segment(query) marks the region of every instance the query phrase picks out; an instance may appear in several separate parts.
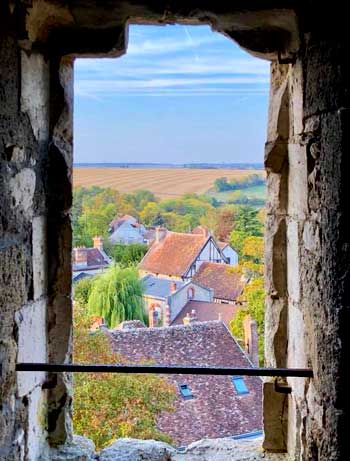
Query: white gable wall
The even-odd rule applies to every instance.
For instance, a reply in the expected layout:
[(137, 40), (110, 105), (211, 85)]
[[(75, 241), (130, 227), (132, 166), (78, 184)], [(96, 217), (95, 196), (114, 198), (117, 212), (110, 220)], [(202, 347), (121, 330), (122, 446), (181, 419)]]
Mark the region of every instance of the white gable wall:
[(132, 225), (128, 220), (122, 224), (110, 235), (109, 240), (113, 243), (129, 244), (144, 243), (144, 235), (146, 231), (143, 225), (136, 227), (132, 226)]
[[(193, 300), (200, 301), (213, 302), (213, 290), (203, 287), (193, 282), (187, 282), (183, 287), (172, 294), (168, 298), (168, 304), (170, 307), (170, 318), (172, 322), (187, 303), (188, 301)], [(189, 298), (189, 292), (190, 288), (194, 290), (194, 296), (191, 298)]]
[(222, 252), (226, 258), (227, 258), (230, 265), (234, 266), (238, 264), (238, 255), (236, 251), (230, 246), (228, 244), (222, 251)]

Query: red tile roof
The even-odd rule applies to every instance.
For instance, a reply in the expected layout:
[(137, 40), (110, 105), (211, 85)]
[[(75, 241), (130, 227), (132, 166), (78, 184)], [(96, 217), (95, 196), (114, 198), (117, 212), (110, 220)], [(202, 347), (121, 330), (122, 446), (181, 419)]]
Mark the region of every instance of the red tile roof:
[[(106, 256), (97, 248), (75, 248), (73, 251), (73, 271), (75, 270), (90, 269), (95, 268), (104, 267), (109, 265), (109, 261), (108, 261)], [(78, 263), (76, 258), (76, 254), (77, 250), (80, 254), (84, 254), (84, 263)]]
[(225, 299), (223, 300), (234, 301), (241, 294), (243, 287), (239, 274), (236, 273), (230, 265), (219, 263), (203, 262), (192, 280), (206, 287), (214, 289), (214, 298)]
[(139, 269), (156, 274), (162, 274), (170, 276), (176, 276), (181, 277), (186, 273), (194, 261), (196, 257), (207, 241), (209, 237), (198, 234), (168, 232), (160, 242), (154, 242), (140, 263)]
[[(187, 384), (195, 398), (187, 400), (183, 399), (177, 390), (173, 406), (175, 411), (163, 412), (158, 419), (157, 423), (160, 430), (170, 435), (177, 446), (183, 446), (205, 437), (215, 438), (236, 435), (262, 429), (262, 380), (257, 377), (243, 377), (249, 393), (244, 395), (238, 395), (229, 376), (167, 375), (168, 379), (176, 385)], [(230, 367), (250, 367), (251, 364), (223, 323), (224, 322), (194, 322), (187, 326), (175, 326), (160, 328), (139, 328), (132, 330), (115, 330), (110, 333), (111, 343), (114, 351), (122, 356), (130, 364), (140, 363), (140, 361), (150, 361), (159, 365), (193, 365)]]
[(221, 313), (221, 319), (228, 327), (230, 322), (234, 317), (239, 309), (236, 305), (232, 304), (213, 303), (209, 302), (190, 300), (184, 307), (181, 311), (175, 318), (171, 324), (172, 325), (183, 325), (183, 318), (190, 314), (191, 314), (192, 310), (195, 310), (197, 322), (198, 321), (202, 322), (207, 321), (219, 320), (219, 316)]

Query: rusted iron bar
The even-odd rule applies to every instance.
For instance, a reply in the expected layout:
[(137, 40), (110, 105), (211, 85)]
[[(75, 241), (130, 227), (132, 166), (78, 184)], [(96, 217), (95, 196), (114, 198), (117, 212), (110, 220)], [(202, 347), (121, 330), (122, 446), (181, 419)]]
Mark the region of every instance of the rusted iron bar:
[(235, 375), (252, 376), (289, 377), (296, 377), (313, 378), (313, 372), (311, 369), (297, 368), (239, 368), (206, 366), (181, 366), (137, 365), (116, 365), (94, 364), (59, 364), (37, 363), (16, 363), (16, 371), (28, 372), (39, 371), (58, 373), (61, 372), (80, 372), (105, 373), (140, 373), (145, 374), (149, 373), (160, 374), (175, 374), (198, 375), (214, 375), (231, 376)]

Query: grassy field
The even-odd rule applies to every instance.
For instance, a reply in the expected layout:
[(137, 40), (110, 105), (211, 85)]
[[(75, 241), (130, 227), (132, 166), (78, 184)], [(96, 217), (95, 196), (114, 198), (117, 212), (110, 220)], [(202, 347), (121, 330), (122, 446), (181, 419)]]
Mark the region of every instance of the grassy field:
[(220, 201), (226, 202), (234, 196), (237, 198), (238, 194), (246, 197), (250, 199), (266, 199), (266, 185), (258, 185), (247, 188), (235, 191), (218, 192), (212, 189), (207, 194), (215, 198)]
[(174, 197), (189, 193), (203, 194), (212, 188), (215, 180), (220, 177), (227, 177), (228, 180), (235, 179), (241, 179), (253, 174), (263, 174), (261, 170), (207, 169), (166, 169), (102, 168), (74, 168), (73, 175), (73, 182), (74, 186), (81, 186), (88, 187), (92, 186), (109, 187), (117, 190), (123, 193), (126, 193), (141, 189), (151, 190), (158, 198)]

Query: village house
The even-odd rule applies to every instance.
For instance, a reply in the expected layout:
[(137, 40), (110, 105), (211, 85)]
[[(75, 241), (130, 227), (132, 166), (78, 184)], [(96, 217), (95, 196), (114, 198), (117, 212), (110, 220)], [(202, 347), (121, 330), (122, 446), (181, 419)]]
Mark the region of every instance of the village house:
[(169, 326), (171, 323), (179, 314), (187, 304), (190, 301), (195, 299), (210, 304), (213, 302), (213, 290), (191, 281), (176, 281), (172, 279), (160, 278), (148, 274), (142, 279), (143, 287), (143, 296), (145, 308), (149, 316), (149, 327), (164, 326)]
[(235, 317), (239, 308), (235, 305), (231, 304), (221, 304), (214, 302), (190, 300), (184, 306), (175, 318), (171, 321), (170, 325), (186, 325), (194, 321), (201, 322), (220, 320), (224, 322), (228, 328), (231, 320)]
[(198, 283), (203, 286), (212, 288), (214, 291), (214, 301), (218, 303), (235, 304), (237, 299), (241, 294), (244, 287), (244, 283), (240, 275), (230, 266), (226, 264), (210, 262), (203, 262), (196, 273), (195, 273), (191, 281)]
[(208, 261), (227, 264), (228, 262), (212, 235), (211, 236), (204, 227), (200, 233), (182, 233), (167, 231), (166, 233), (157, 231), (154, 242), (142, 260), (139, 265), (140, 275), (143, 276), (149, 274), (162, 278), (169, 278), (181, 281), (190, 280), (198, 270), (201, 265), (204, 261)]
[(105, 252), (103, 248), (103, 238), (97, 235), (93, 240), (93, 248), (79, 247), (73, 248), (72, 261), (73, 283), (75, 283), (85, 277), (90, 277), (102, 272), (104, 270), (110, 265), (111, 259)]
[(141, 244), (146, 243), (144, 236), (145, 236), (146, 230), (145, 226), (139, 223), (137, 219), (129, 215), (125, 215), (121, 217), (117, 217), (110, 223), (108, 231), (110, 235), (109, 237), (109, 241), (114, 244)]
[[(218, 376), (182, 375), (178, 374), (165, 377), (175, 386), (175, 399), (173, 403), (173, 411), (162, 412), (157, 422), (158, 428), (171, 437), (175, 445), (184, 446), (206, 437), (213, 438), (226, 437), (255, 432), (262, 430), (262, 382), (259, 377), (247, 376)], [(210, 322), (193, 322), (185, 326), (172, 326), (164, 328), (142, 328), (139, 321), (132, 329), (132, 322), (127, 322), (127, 325), (121, 324), (119, 329), (109, 331), (112, 349), (129, 364), (136, 364), (145, 361), (160, 365), (239, 367), (251, 367), (252, 363), (225, 326), (220, 320)]]
[(230, 265), (234, 266), (238, 264), (238, 258), (239, 260), (238, 254), (230, 245), (228, 242), (224, 242), (218, 241), (217, 243), (226, 259)]
[[(217, 245), (218, 245), (222, 253), (226, 259), (226, 263), (227, 263), (231, 265), (237, 265), (238, 263), (238, 253), (232, 248), (228, 242), (217, 241)], [(209, 231), (207, 227), (201, 225), (196, 227), (192, 230), (192, 234), (203, 234), (209, 235)]]
[(231, 321), (237, 312), (237, 307), (231, 304), (223, 305), (214, 302), (214, 291), (212, 288), (203, 286), (196, 282), (192, 281), (176, 281), (172, 279), (160, 278), (148, 275), (142, 279), (144, 292), (143, 296), (145, 308), (149, 317), (149, 326), (151, 327), (187, 324), (194, 320), (201, 321), (221, 320), (228, 326)]

